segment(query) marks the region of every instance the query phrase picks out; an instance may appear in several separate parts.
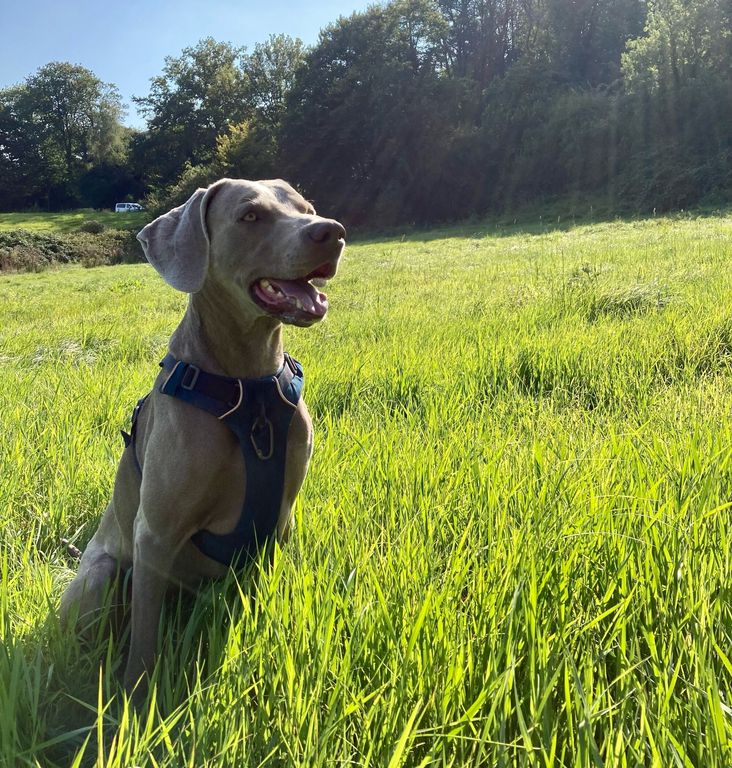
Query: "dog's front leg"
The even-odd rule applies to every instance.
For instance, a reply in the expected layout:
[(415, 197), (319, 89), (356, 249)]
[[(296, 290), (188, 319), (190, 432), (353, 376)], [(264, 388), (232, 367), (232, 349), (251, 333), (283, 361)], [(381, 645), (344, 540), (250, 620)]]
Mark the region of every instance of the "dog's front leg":
[(130, 650), (124, 678), (125, 689), (129, 692), (133, 691), (136, 702), (142, 700), (147, 692), (147, 677), (154, 667), (161, 610), (173, 563), (178, 547), (177, 542), (170, 540), (169, 534), (157, 532), (150, 527), (142, 509), (138, 513), (134, 527), (134, 547), (132, 585), (132, 612)]

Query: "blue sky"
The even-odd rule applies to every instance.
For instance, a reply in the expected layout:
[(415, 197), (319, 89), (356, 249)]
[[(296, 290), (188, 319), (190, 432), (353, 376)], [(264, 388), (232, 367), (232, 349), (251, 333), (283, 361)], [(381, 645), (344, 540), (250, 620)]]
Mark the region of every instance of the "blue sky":
[(138, 127), (145, 125), (129, 100), (132, 95), (140, 96), (148, 93), (149, 79), (161, 72), (165, 55), (178, 55), (182, 49), (207, 36), (251, 48), (272, 34), (282, 33), (301, 38), (307, 45), (316, 42), (320, 28), (337, 18), (370, 5), (369, 0), (322, 0), (307, 3), (302, 0), (266, 0), (254, 3), (230, 0), (156, 0), (150, 2), (139, 0), (70, 0), (5, 0), (0, 13), (0, 88), (18, 83), (45, 63), (52, 61), (68, 61), (86, 66), (104, 81), (116, 84), (129, 108), (126, 123)]

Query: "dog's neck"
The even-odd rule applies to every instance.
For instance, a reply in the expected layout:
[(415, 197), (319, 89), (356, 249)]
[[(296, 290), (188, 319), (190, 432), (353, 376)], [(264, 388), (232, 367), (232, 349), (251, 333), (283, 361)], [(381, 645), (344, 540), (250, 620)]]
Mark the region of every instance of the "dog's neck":
[(169, 351), (177, 358), (212, 373), (240, 378), (256, 378), (276, 373), (283, 364), (282, 323), (274, 318), (254, 315), (237, 296), (218, 286), (207, 283), (201, 291), (190, 296), (188, 308), (181, 322), (171, 338)]

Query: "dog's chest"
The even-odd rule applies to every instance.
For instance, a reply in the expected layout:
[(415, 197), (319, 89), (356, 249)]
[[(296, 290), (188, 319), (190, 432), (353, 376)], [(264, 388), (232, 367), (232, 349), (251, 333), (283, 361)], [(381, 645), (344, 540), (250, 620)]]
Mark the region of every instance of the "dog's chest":
[[(204, 555), (226, 566), (237, 565), (256, 555), (265, 541), (276, 534), (285, 494), (285, 475), (290, 427), (298, 405), (303, 383), (303, 372), (299, 364), (287, 355), (284, 364), (277, 374), (259, 379), (232, 379), (210, 374), (168, 355), (160, 365), (170, 372), (160, 388), (160, 392), (207, 412), (228, 428), (237, 441), (241, 457), (243, 483), (236, 480), (233, 468), (238, 463), (231, 459), (229, 469), (221, 480), (226, 484), (233, 483), (230, 493), (224, 491), (227, 511), (213, 520), (215, 528), (207, 527), (195, 532), (190, 539)], [(244, 499), (240, 513), (230, 531), (233, 501), (237, 496)]]

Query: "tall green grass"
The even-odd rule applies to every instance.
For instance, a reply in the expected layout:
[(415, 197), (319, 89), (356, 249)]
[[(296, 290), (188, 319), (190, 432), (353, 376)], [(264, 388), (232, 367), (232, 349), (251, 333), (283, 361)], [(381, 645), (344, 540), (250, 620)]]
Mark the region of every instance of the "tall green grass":
[(287, 348), (303, 362), (317, 437), (314, 459), (297, 507), (297, 532), (268, 569), (204, 588), (199, 595), (172, 596), (162, 619), (161, 657), (147, 706), (137, 713), (126, 703), (119, 684), (126, 638), (101, 636), (84, 646), (61, 632), (54, 617), (60, 594), (74, 572), (59, 539), (85, 546), (110, 492), (124, 428), (135, 400), (148, 389), (185, 301), (143, 265), (0, 277), (0, 517), (0, 764), (12, 766), (518, 766), (727, 766), (732, 764), (732, 640), (730, 508), (732, 504), (732, 217), (607, 224), (536, 233), (475, 227), (355, 244), (329, 291), (332, 309), (326, 322), (310, 330), (286, 329)]

